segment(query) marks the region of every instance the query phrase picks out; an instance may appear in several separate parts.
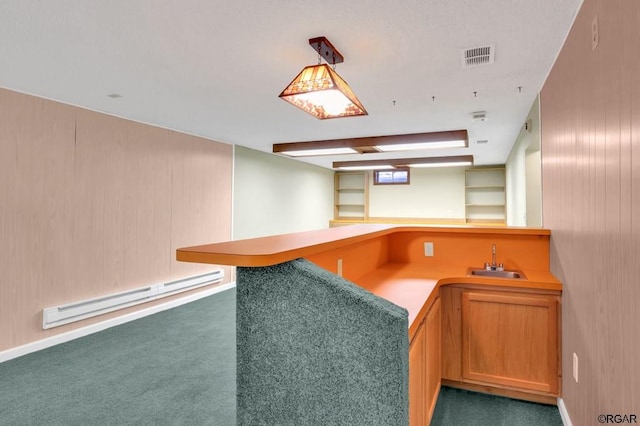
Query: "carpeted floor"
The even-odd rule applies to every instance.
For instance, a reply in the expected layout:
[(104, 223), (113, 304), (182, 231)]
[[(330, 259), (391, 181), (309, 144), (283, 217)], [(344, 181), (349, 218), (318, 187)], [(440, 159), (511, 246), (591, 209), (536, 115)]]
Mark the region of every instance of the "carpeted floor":
[[(185, 425), (207, 425), (234, 426), (236, 417), (235, 394), (236, 357), (235, 338), (235, 288), (200, 300), (89, 336), (0, 364), (0, 426), (34, 426)], [(443, 387), (431, 425), (457, 426), (478, 425), (530, 425), (541, 426), (562, 425), (557, 408)]]
[(430, 426), (546, 426), (563, 425), (557, 406), (546, 405), (528, 402), (502, 397), (446, 387), (442, 386)]
[(0, 364), (0, 425), (95, 426), (121, 425), (235, 425), (235, 288), (197, 301), (35, 353)]

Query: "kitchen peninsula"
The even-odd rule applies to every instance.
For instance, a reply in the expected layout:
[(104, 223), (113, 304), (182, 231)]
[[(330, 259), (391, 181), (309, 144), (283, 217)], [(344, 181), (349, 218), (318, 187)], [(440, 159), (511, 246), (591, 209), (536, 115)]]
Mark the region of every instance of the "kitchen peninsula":
[[(298, 422), (319, 421), (328, 423), (348, 415), (358, 424), (372, 424), (370, 420), (384, 418), (387, 424), (429, 424), (441, 384), (553, 404), (560, 393), (560, 333), (559, 329), (561, 284), (549, 271), (549, 229), (448, 226), (403, 226), (366, 224), (182, 248), (177, 251), (177, 260), (237, 266), (238, 318), (238, 423), (294, 419)], [(517, 271), (523, 278), (505, 278), (471, 274), (472, 269), (484, 269), (485, 263), (492, 261), (492, 246), (498, 263), (506, 270)]]

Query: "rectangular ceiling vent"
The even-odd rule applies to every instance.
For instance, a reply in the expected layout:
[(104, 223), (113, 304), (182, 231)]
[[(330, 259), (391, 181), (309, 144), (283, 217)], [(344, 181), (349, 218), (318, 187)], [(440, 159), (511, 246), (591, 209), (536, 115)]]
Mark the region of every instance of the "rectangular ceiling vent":
[(470, 68), (481, 65), (488, 64), (492, 64), (494, 61), (494, 56), (495, 46), (496, 45), (493, 44), (465, 49), (461, 50), (462, 60), (462, 68)]

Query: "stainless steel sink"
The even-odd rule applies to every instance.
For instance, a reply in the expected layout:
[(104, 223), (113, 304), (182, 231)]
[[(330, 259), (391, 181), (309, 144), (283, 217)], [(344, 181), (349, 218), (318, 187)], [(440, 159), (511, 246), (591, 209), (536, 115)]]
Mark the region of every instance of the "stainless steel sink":
[(515, 279), (525, 279), (524, 274), (518, 271), (503, 270), (503, 271), (496, 270), (478, 269), (470, 269), (468, 273), (469, 275), (480, 276), (485, 276), (502, 278)]

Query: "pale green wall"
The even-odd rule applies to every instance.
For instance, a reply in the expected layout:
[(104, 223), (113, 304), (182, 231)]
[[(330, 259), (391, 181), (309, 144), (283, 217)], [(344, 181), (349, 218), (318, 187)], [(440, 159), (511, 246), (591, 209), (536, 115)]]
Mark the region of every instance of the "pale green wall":
[(534, 227), (542, 227), (542, 184), (541, 152), (539, 149), (534, 151), (527, 151), (526, 158), (527, 182), (527, 188), (526, 201), (527, 205), (526, 209), (527, 219), (527, 226)]
[[(233, 238), (239, 239), (325, 228), (333, 217), (333, 205), (334, 191), (333, 171), (301, 162), (242, 147), (235, 147)], [(417, 218), (465, 220), (464, 167), (428, 169), (411, 169), (411, 185), (374, 185), (371, 171), (369, 182), (369, 216), (373, 218), (380, 217)], [(508, 224), (522, 226), (542, 226), (532, 216), (540, 216), (539, 130), (538, 105), (537, 100), (532, 109), (533, 132), (529, 133), (523, 130), (507, 164), (507, 204)]]
[(514, 226), (521, 226), (538, 227), (542, 226), (541, 183), (540, 140), (540, 124), (539, 101), (537, 97), (525, 121), (529, 123), (529, 129), (525, 128), (524, 123), (506, 163), (506, 181), (507, 225)]
[(373, 185), (371, 175), (369, 193), (369, 217), (383, 217), (453, 219), (464, 219), (465, 213), (465, 201), (464, 184), (465, 176), (464, 167), (452, 167), (454, 168), (411, 169), (410, 185)]
[(333, 205), (334, 171), (236, 145), (234, 158), (233, 223), (233, 239), (240, 239), (326, 228), (333, 216)]

